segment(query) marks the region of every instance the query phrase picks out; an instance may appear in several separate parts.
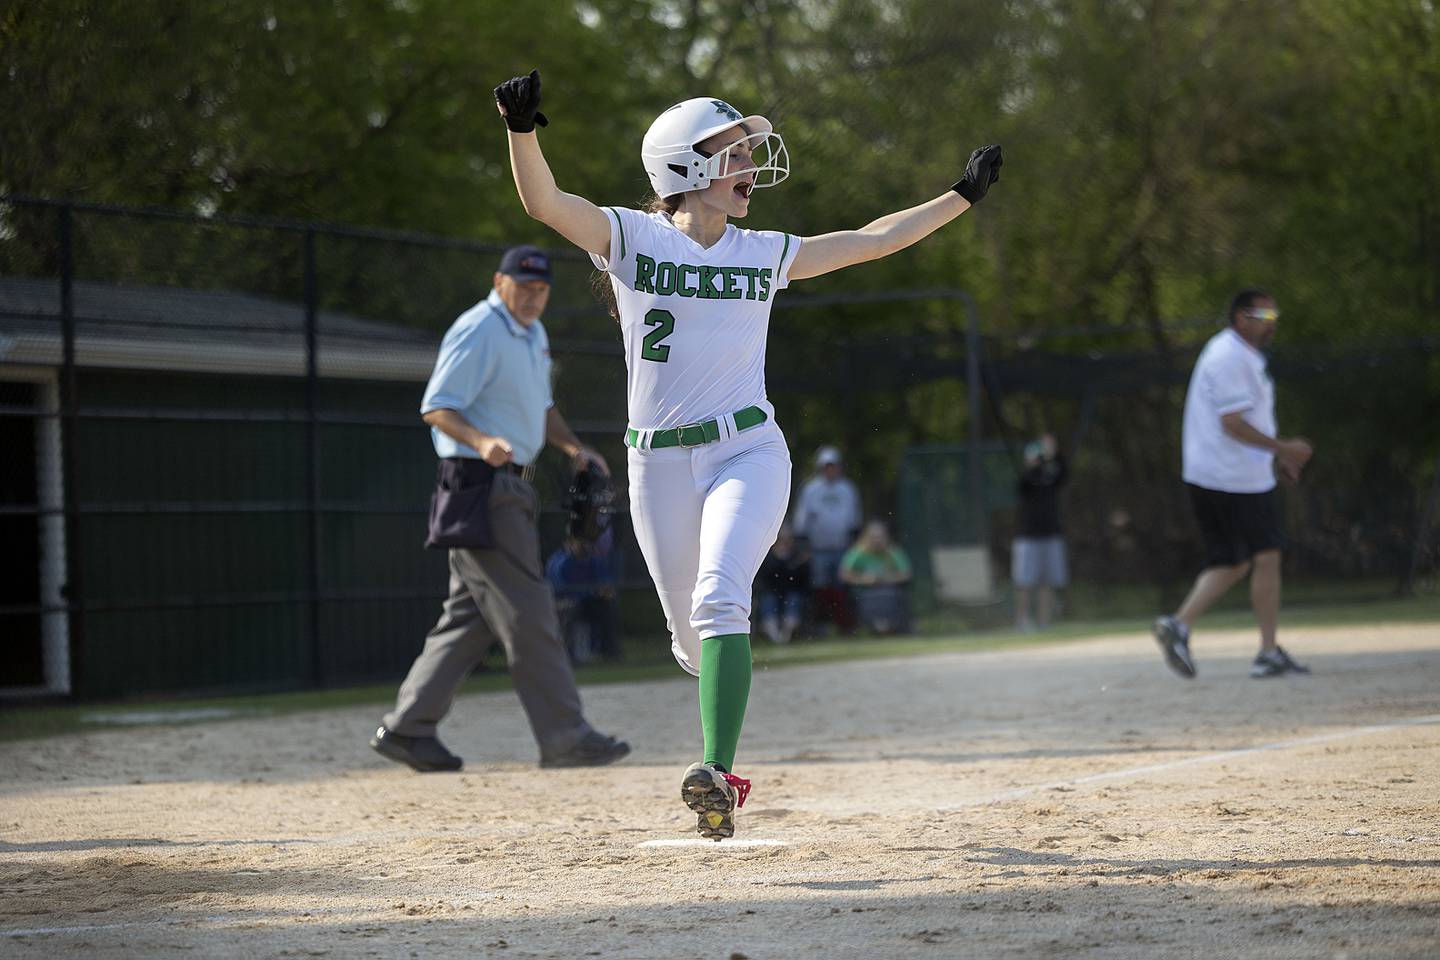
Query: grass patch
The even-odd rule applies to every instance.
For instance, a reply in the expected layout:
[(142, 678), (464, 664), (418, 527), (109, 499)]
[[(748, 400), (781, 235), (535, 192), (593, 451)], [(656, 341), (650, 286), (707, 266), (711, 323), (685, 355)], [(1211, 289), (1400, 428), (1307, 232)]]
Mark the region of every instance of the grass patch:
[[(397, 682), (331, 689), (184, 699), (155, 699), (75, 705), (16, 705), (0, 713), (0, 742), (41, 738), (127, 725), (128, 715), (144, 713), (146, 722), (174, 725), (362, 706), (375, 707), (377, 715), (394, 700)], [(754, 652), (757, 670), (862, 659), (999, 649), (1127, 633), (1146, 637), (1148, 618), (1122, 617), (1064, 622), (1042, 633), (1019, 633), (1010, 629), (958, 631), (941, 615), (922, 622), (922, 635), (895, 639), (863, 637), (799, 641), (780, 648), (758, 640)], [(1362, 625), (1401, 622), (1440, 622), (1440, 597), (1380, 600), (1363, 604), (1286, 606), (1280, 627)], [(668, 644), (643, 644), (632, 662), (583, 666), (576, 671), (581, 686), (679, 678), (680, 671), (668, 654)], [(1220, 609), (1205, 617), (1204, 629), (1246, 628), (1254, 623), (1247, 609)], [(503, 672), (485, 672), (468, 679), (461, 693), (510, 690), (510, 678)]]

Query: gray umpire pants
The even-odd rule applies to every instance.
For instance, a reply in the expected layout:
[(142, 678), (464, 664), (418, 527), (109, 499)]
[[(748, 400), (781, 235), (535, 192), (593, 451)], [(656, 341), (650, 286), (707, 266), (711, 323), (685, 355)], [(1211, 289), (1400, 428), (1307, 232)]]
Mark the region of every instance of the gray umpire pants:
[(457, 690), (497, 638), (505, 649), (512, 680), (542, 754), (568, 750), (588, 732), (568, 655), (561, 639), (552, 592), (542, 573), (537, 528), (538, 498), (532, 486), (509, 472), (496, 473), (489, 503), (494, 547), (485, 549), (449, 549), (450, 587), (443, 611), (399, 691), (396, 706), (382, 721), (387, 729), (402, 736), (432, 736), (450, 708)]

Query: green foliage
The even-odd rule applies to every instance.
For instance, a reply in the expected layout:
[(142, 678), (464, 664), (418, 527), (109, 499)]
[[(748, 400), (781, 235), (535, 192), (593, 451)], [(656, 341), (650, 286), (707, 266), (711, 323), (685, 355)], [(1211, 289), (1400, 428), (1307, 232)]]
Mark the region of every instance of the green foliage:
[[(1003, 181), (983, 208), (915, 250), (820, 282), (816, 288), (964, 286), (981, 296), (990, 329), (1030, 330), (1054, 323), (1142, 324), (1212, 314), (1237, 282), (1264, 280), (1304, 314), (1303, 335), (1434, 328), (1440, 239), (1440, 63), (1435, 6), (1423, 0), (1335, 0), (1303, 5), (1197, 0), (1166, 4), (1101, 0), (1016, 4), (936, 0), (805, 2), (674, 0), (454, 4), (440, 0), (348, 0), (284, 6), (261, 0), (140, 0), (124, 6), (88, 0), (16, 0), (4, 15), (0, 101), (12, 132), (0, 157), (0, 190), (119, 203), (336, 220), (501, 240), (554, 237), (524, 216), (515, 199), (490, 87), (534, 64), (544, 68), (546, 107), (555, 122), (542, 136), (562, 186), (604, 202), (638, 202), (646, 187), (636, 156), (640, 133), (663, 105), (705, 91), (773, 116), (792, 147), (796, 176), (756, 204), (755, 222), (804, 234), (851, 226), (934, 195), (955, 178), (971, 146), (992, 139), (1007, 144)], [(915, 318), (925, 329), (957, 325), (954, 310)], [(857, 326), (886, 330), (895, 318), (872, 310)]]
[[(1179, 382), (1204, 325), (1241, 284), (1273, 288), (1285, 313), (1280, 349), (1321, 343), (1340, 353), (1393, 337), (1435, 336), (1440, 324), (1440, 13), (1430, 0), (1320, 0), (1304, 4), (1211, 0), (1056, 0), (1010, 3), (945, 0), (532, 0), (344, 0), (283, 6), (270, 0), (12, 0), (0, 15), (0, 107), (8, 132), (0, 153), (0, 191), (192, 210), (334, 220), (498, 241), (561, 242), (521, 211), (490, 89), (503, 78), (540, 66), (551, 124), (540, 136), (561, 187), (604, 203), (639, 203), (648, 189), (637, 155), (643, 129), (669, 103), (704, 93), (771, 116), (789, 144), (795, 175), (757, 196), (748, 225), (806, 235), (850, 227), (935, 196), (957, 177), (972, 146), (998, 140), (1007, 148), (1002, 180), (982, 206), (912, 250), (797, 287), (799, 293), (964, 287), (978, 299), (987, 332), (1019, 342), (1058, 326), (1117, 331), (1060, 343), (1063, 350), (1157, 350), (1176, 381), (1101, 415), (1092, 437), (1105, 476), (1157, 483), (1175, 472)], [(958, 438), (968, 423), (961, 388), (926, 377), (867, 385), (863, 364), (835, 370), (849, 337), (866, 337), (908, 370), (915, 341), (963, 332), (966, 313), (955, 300), (776, 311), (770, 350), (771, 372), (819, 386), (787, 399), (790, 436), (800, 450), (839, 436), (868, 476), (892, 478), (896, 451), (909, 443)], [(1286, 424), (1304, 424), (1356, 484), (1374, 473), (1413, 477), (1440, 449), (1440, 378), (1432, 361), (1409, 366), (1382, 391), (1310, 390), (1283, 397)], [(321, 251), (323, 269), (351, 271), (322, 294), (333, 305), (409, 324), (441, 324), (469, 295), (462, 259), (414, 251), (371, 259), (337, 241)], [(80, 254), (133, 281), (196, 275), (204, 230), (176, 227), (174, 245), (126, 252), (123, 237), (78, 236)], [(299, 281), (290, 247), (242, 251), (218, 232), (207, 236), (215, 286), (252, 274), (248, 288), (294, 298)], [(571, 315), (556, 321), (564, 335), (611, 339), (608, 322)], [(1074, 427), (1077, 412), (1030, 400), (1019, 418)], [(44, 248), (9, 257), (27, 273), (47, 268)]]

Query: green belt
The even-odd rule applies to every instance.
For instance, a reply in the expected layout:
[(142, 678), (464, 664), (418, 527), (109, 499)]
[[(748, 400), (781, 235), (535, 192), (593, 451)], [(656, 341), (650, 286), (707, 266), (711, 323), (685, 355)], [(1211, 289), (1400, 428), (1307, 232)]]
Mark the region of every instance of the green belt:
[[(660, 449), (678, 446), (687, 448), (703, 445), (721, 439), (719, 419), (712, 419), (665, 430), (655, 431), (650, 438), (649, 449)], [(733, 413), (733, 418), (737, 431), (742, 431), (765, 422), (768, 418), (764, 410), (755, 405)], [(643, 431), (627, 427), (625, 442), (627, 446), (637, 447)]]

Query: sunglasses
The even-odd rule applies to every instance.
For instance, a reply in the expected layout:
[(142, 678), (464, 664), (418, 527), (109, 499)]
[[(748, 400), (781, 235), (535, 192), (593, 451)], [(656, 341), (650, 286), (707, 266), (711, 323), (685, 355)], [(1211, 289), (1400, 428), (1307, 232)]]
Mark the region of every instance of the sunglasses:
[(1245, 315), (1253, 319), (1268, 322), (1273, 322), (1278, 321), (1280, 314), (1277, 308), (1250, 308), (1245, 311)]

